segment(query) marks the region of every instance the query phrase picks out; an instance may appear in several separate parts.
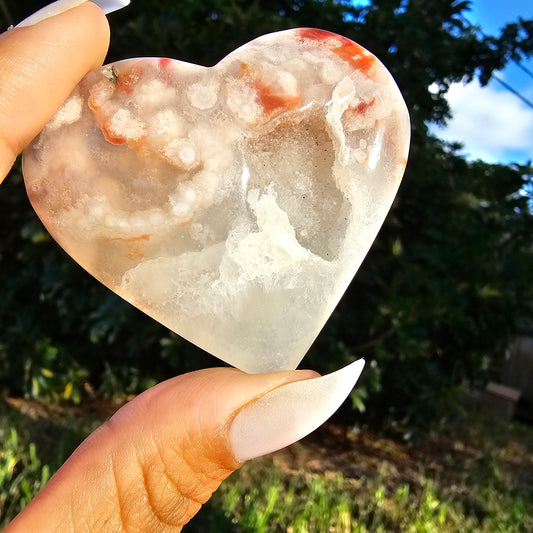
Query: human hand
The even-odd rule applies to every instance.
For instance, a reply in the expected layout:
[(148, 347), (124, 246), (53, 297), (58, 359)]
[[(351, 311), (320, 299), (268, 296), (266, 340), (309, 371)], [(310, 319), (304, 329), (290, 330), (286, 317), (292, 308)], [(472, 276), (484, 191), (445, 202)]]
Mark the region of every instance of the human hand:
[(286, 389), (288, 383), (315, 377), (315, 372), (298, 371), (250, 375), (228, 368), (214, 368), (179, 376), (153, 387), (130, 402), (90, 436), (74, 453), (39, 494), (7, 528), (6, 533), (34, 531), (59, 533), (65, 531), (88, 532), (113, 531), (175, 532), (188, 522), (224, 479), (241, 464), (232, 450), (238, 447), (241, 455), (248, 447), (246, 442), (236, 442), (231, 430), (233, 419), (246, 406), (273, 389)]
[[(347, 395), (360, 371), (360, 367), (353, 367), (320, 379), (313, 371), (291, 371), (257, 375), (248, 375), (236, 369), (209, 369), (177, 377), (156, 386), (130, 402), (80, 446), (40, 493), (7, 528), (5, 532), (30, 531), (179, 531), (228, 475), (245, 461), (283, 447), (304, 436), (327, 419)], [(43, 127), (85, 74), (102, 63), (108, 47), (109, 28), (100, 8), (88, 2), (28, 27), (18, 28), (0, 35), (0, 181), (4, 178), (16, 157)]]
[(0, 35), (0, 183), (4, 179), (18, 154), (39, 132), (66, 99), (77, 84), (88, 71), (102, 64), (109, 46), (109, 27), (103, 12), (93, 3), (88, 2), (29, 27), (16, 28)]

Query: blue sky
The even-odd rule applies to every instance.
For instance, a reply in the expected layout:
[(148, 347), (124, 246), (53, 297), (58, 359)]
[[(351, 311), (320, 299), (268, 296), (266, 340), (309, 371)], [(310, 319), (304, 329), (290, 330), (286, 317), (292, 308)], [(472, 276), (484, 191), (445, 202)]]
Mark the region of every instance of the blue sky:
[[(533, 160), (533, 109), (493, 80), (483, 89), (476, 82), (466, 85), (459, 84), (451, 88), (448, 98), (454, 116), (445, 130), (434, 130), (437, 134), (448, 140), (461, 141), (464, 145), (464, 152), (469, 158), (504, 163), (525, 163), (529, 160)], [(471, 4), (472, 9), (464, 14), (473, 24), (480, 25), (486, 34), (498, 35), (500, 28), (509, 22), (514, 22), (520, 17), (533, 20), (533, 0), (474, 0)], [(529, 100), (533, 102), (533, 78), (512, 63), (497, 75)], [(521, 63), (533, 73), (533, 59)]]
[[(497, 81), (491, 81), (487, 87), (481, 88), (477, 82), (466, 85), (458, 84), (452, 86), (447, 96), (453, 115), (446, 128), (433, 128), (433, 132), (444, 139), (461, 142), (464, 146), (463, 153), (470, 159), (482, 159), (488, 162), (513, 163), (525, 163), (533, 158), (533, 109), (505, 89)], [(463, 13), (469, 21), (481, 27), (484, 33), (499, 36), (499, 30), (507, 23), (514, 22), (519, 18), (533, 19), (533, 0), (471, 0), (471, 10)], [(533, 102), (533, 78), (511, 63), (498, 76), (529, 100)], [(533, 73), (533, 59), (521, 63)], [(361, 0), (352, 0), (355, 5), (367, 5), (369, 1)]]

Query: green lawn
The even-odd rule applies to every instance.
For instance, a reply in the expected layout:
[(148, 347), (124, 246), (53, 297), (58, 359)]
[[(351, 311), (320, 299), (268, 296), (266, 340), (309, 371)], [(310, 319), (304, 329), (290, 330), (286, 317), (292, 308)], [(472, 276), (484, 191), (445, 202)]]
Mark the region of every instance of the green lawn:
[[(246, 465), (227, 480), (217, 492), (212, 500), (184, 530), (189, 532), (238, 533), (285, 532), (289, 533), (366, 532), (532, 532), (533, 528), (533, 428), (519, 423), (506, 423), (472, 415), (466, 420), (457, 422), (430, 434), (424, 442), (414, 448), (363, 430), (348, 429), (332, 425), (326, 426), (307, 439), (285, 450)], [(94, 404), (73, 408), (62, 408), (30, 402), (12, 401), (0, 403), (0, 528), (4, 525), (28, 502), (81, 439), (110, 413), (107, 405)]]

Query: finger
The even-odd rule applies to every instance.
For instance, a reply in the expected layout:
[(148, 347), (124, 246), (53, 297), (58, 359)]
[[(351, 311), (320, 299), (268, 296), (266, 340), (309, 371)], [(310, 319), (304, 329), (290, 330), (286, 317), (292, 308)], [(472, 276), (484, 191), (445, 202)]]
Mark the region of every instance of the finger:
[(156, 386), (129, 403), (82, 444), (42, 491), (5, 531), (11, 533), (18, 531), (134, 531), (155, 532), (178, 531), (197, 511), (224, 479), (241, 464), (235, 459), (230, 442), (229, 429), (233, 420), (242, 409), (274, 389), (282, 389), (289, 383), (315, 378), (317, 374), (311, 371), (297, 371), (250, 375), (234, 369), (216, 368), (183, 375)]
[(8, 172), (16, 157), (31, 140), (35, 137), (70, 94), (75, 86), (88, 71), (102, 64), (109, 44), (109, 27), (103, 11), (91, 2), (87, 2), (77, 7), (28, 27), (16, 28), (0, 35), (0, 183)]

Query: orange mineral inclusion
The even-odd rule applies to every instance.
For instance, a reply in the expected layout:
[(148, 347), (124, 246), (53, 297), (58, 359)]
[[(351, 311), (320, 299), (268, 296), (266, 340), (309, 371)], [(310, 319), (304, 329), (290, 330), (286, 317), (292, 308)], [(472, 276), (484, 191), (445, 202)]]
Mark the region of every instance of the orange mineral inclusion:
[(271, 87), (261, 80), (260, 76), (254, 73), (251, 67), (245, 63), (241, 63), (241, 73), (250, 83), (257, 93), (259, 103), (269, 117), (271, 117), (285, 111), (297, 109), (300, 105), (301, 101), (301, 95), (280, 94), (275, 92)]
[(325, 31), (312, 28), (304, 28), (300, 30), (301, 39), (308, 39), (318, 41), (331, 41), (330, 49), (339, 57), (350, 64), (353, 68), (358, 70), (369, 77), (377, 59), (372, 54), (356, 43), (342, 36)]

